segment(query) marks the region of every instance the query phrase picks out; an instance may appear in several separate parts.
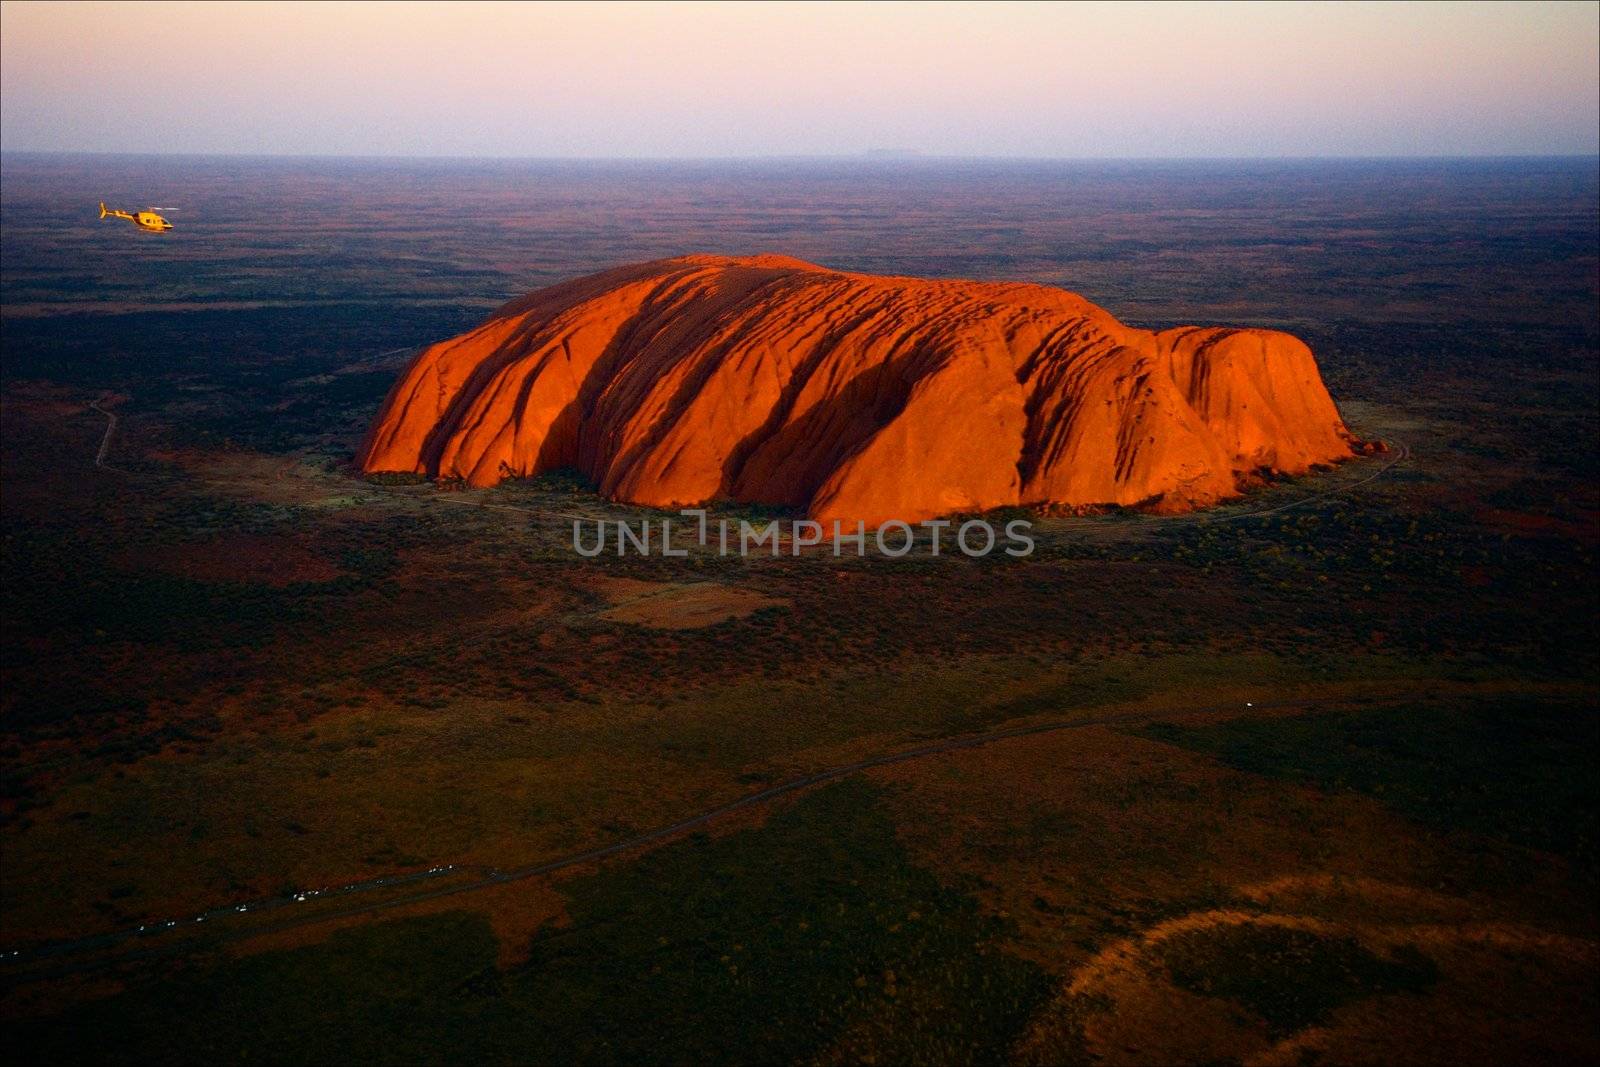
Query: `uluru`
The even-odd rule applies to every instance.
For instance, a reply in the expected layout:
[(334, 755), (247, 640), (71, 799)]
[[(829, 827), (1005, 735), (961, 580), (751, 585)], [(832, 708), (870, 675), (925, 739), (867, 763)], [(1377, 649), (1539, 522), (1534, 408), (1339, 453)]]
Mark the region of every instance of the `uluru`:
[(1128, 326), (1076, 293), (1035, 284), (921, 279), (836, 271), (787, 257), (693, 255), (623, 267), (535, 291), (502, 307), (476, 329), (423, 350), (391, 390), (357, 457), (363, 472), (410, 472), (480, 487), (561, 468), (577, 468), (609, 499), (655, 507), (691, 506), (721, 500), (791, 507), (819, 521), (907, 522), (1010, 505), (1135, 506), (1173, 513), (1230, 499), (1263, 473), (1298, 474), (1351, 457), (1355, 447), (1306, 344), (1283, 331), (1186, 326), (1156, 332)]

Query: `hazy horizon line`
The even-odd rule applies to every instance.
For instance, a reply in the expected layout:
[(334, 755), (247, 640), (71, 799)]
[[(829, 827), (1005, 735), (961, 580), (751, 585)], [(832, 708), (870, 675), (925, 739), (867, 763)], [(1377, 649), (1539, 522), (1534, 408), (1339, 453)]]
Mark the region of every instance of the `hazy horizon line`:
[(1053, 156), (1020, 155), (940, 154), (903, 150), (865, 150), (856, 152), (719, 155), (482, 155), (426, 154), (124, 151), (87, 149), (0, 149), (0, 156), (102, 157), (125, 158), (436, 161), (489, 162), (554, 162), (679, 163), (797, 161), (845, 161), (897, 164), (923, 162), (1125, 162), (1326, 162), (1552, 160), (1600, 161), (1600, 152), (1545, 152), (1385, 154), (1328, 154)]

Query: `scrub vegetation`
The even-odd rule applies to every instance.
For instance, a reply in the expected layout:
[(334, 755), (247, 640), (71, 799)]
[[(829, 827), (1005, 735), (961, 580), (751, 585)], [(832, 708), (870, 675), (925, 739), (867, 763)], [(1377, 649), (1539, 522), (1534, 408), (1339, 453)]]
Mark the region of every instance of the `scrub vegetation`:
[[(361, 171), (357, 198), (342, 164), (193, 162), (189, 219), (151, 245), (61, 214), (79, 181), (135, 180), (149, 161), (76, 162), (58, 171), (6, 157), (1, 553), (0, 854), (0, 1011), (19, 1056), (39, 1061), (992, 1062), (1583, 1062), (1600, 1058), (1592, 1020), (1597, 957), (1595, 784), (1597, 471), (1595, 176), (1592, 163), (1197, 165), (1192, 171), (999, 168), (981, 182), (931, 163), (893, 170), (494, 166)], [(1245, 501), (1175, 521), (1132, 512), (1035, 517), (1032, 557), (576, 557), (570, 516), (637, 522), (660, 514), (607, 504), (570, 471), (484, 490), (355, 475), (349, 457), (410, 353), (470, 326), (503, 297), (604, 266), (693, 250), (750, 253), (775, 249), (832, 266), (1063, 284), (1141, 326), (1210, 319), (1288, 329), (1309, 341), (1351, 427), (1397, 450), (1254, 491)], [(866, 770), (577, 867), (502, 884), (488, 877), (628, 840), (774, 785), (911, 746), (1047, 722), (1072, 725)], [(426, 876), (347, 895), (299, 895), (390, 875)], [(262, 905), (169, 930), (162, 923), (248, 902)], [(109, 420), (91, 402), (119, 414), (104, 468), (94, 462)], [(294, 226), (256, 220), (229, 188)]]

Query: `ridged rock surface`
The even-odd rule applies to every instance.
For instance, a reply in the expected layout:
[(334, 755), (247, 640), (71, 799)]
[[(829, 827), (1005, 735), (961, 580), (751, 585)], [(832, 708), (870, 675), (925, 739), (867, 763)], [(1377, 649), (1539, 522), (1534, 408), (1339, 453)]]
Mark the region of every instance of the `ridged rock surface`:
[(406, 471), (478, 485), (575, 466), (612, 499), (665, 508), (722, 499), (793, 506), (820, 520), (908, 521), (1016, 504), (1119, 505), (1184, 511), (1237, 495), (1241, 484), (1263, 471), (1293, 474), (1350, 457), (1353, 444), (1307, 347), (1291, 335), (1269, 330), (1184, 327), (1157, 333), (1129, 327), (1074, 293), (1036, 285), (845, 274), (784, 257), (690, 256), (621, 268), (537, 291), (500, 309), (478, 329), (424, 350), (391, 391), (357, 458), (366, 472)]

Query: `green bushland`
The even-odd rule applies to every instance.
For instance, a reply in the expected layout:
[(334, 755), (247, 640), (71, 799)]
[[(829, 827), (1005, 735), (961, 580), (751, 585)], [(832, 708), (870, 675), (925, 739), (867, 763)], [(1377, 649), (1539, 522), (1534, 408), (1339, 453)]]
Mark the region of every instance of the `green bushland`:
[(524, 488), (543, 493), (572, 494), (595, 494), (598, 488), (594, 481), (575, 467), (563, 467), (543, 472), (527, 478), (511, 480), (502, 484), (508, 489)]
[(495, 967), (496, 941), (482, 917), (460, 912), (377, 924), (337, 934), (323, 944), (184, 968), (172, 976), (19, 1028), (17, 1045), (33, 1058), (129, 1062), (212, 1062), (237, 1059), (282, 1063), (458, 1061), (544, 1063), (777, 1062), (809, 1059), (837, 1047), (847, 1059), (886, 1062), (999, 1061), (1048, 992), (1048, 978), (1034, 966), (1000, 950), (1006, 924), (982, 914), (971, 898), (909, 862), (869, 783), (850, 780), (819, 791), (776, 813), (766, 825), (718, 839), (694, 837), (562, 886), (571, 923), (541, 931), (525, 964), (506, 971)]
[(364, 480), (370, 483), (384, 486), (417, 485), (426, 483), (428, 479), (425, 475), (411, 471), (377, 471), (364, 474)]
[(1406, 945), (1386, 960), (1350, 938), (1266, 924), (1248, 923), (1218, 928), (1186, 931), (1163, 941), (1160, 954), (1174, 983), (1189, 992), (1230, 1000), (1261, 1017), (1276, 1040), (1323, 1021), (1344, 1004), (1370, 996), (1402, 992), (1422, 992), (1437, 983), (1437, 966), (1419, 951)]
[(1476, 832), (1522, 846), (1556, 852), (1591, 870), (1596, 866), (1600, 785), (1586, 761), (1573, 759), (1574, 752), (1594, 752), (1600, 740), (1600, 718), (1589, 706), (1510, 698), (1474, 703), (1389, 707), (1272, 718), (1243, 718), (1214, 725), (1150, 724), (1139, 733), (1213, 756), (1232, 767), (1271, 777), (1304, 781), (1329, 791), (1352, 791), (1373, 796), (1394, 811), (1435, 828)]

